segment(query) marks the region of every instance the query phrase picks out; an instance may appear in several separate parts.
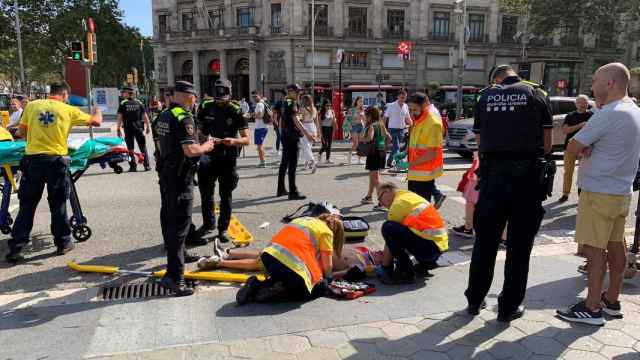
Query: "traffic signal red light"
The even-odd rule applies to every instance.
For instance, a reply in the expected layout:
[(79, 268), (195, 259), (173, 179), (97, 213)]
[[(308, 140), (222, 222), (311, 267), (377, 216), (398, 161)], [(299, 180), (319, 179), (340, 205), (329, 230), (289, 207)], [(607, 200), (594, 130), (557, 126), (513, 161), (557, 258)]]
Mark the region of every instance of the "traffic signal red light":
[(397, 49), (397, 53), (403, 57), (404, 59), (408, 59), (411, 52), (412, 46), (411, 42), (409, 41), (402, 41), (398, 43)]

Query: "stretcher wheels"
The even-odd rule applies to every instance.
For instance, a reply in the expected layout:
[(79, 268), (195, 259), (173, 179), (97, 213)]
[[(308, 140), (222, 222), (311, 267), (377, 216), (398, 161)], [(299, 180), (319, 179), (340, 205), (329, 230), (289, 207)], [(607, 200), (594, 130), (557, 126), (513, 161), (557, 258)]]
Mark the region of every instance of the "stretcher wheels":
[[(69, 221), (70, 225), (74, 228), (78, 227), (78, 224), (77, 217), (74, 215), (70, 217)], [(85, 224), (87, 223), (87, 221), (86, 217), (82, 216), (82, 223)]]
[(92, 233), (91, 228), (90, 228), (86, 225), (83, 225), (85, 224), (74, 227), (73, 226), (72, 235), (76, 240), (80, 242), (84, 242), (88, 240), (91, 237)]
[(119, 165), (114, 165), (112, 166), (114, 173), (118, 174), (122, 174), (123, 172), (123, 168)]
[(12, 229), (13, 228), (9, 225), (8, 224), (0, 226), (0, 232), (3, 234), (7, 235), (11, 233)]

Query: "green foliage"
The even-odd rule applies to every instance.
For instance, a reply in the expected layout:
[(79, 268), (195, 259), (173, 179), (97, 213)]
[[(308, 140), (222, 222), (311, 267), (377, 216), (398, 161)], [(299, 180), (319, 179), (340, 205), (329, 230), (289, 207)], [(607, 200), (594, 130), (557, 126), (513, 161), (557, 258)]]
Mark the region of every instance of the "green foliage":
[(637, 68), (634, 68), (630, 70), (631, 74), (631, 75), (636, 76), (640, 76), (640, 67), (635, 67)]
[[(153, 57), (149, 39), (142, 36), (137, 28), (122, 24), (122, 12), (118, 6), (118, 0), (19, 0), (24, 60), (28, 79), (42, 82), (46, 82), (52, 78), (61, 77), (65, 58), (70, 55), (70, 42), (74, 40), (84, 41), (86, 50), (86, 36), (82, 30), (82, 19), (91, 16), (96, 22), (98, 53), (98, 62), (92, 71), (93, 83), (99, 86), (119, 86), (133, 66), (142, 71), (142, 55), (140, 49), (140, 40), (145, 42), (145, 64), (148, 70), (153, 68)], [(0, 50), (0, 75), (0, 79), (17, 79), (19, 72), (16, 50), (16, 39), (13, 27), (15, 16), (12, 1), (1, 1), (0, 6)]]

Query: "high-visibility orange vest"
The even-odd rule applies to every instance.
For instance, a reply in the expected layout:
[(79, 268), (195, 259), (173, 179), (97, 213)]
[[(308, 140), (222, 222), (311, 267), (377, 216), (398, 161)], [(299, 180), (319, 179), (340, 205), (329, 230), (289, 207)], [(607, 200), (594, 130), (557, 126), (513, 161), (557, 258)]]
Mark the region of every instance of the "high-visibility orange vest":
[[(290, 223), (285, 225), (272, 239), (272, 243), (264, 251), (272, 256), (303, 278), (310, 293), (314, 286), (323, 279), (323, 273), (320, 261), (320, 249), (316, 238), (312, 232), (308, 227), (304, 226), (297, 219)], [(320, 220), (314, 219), (310, 221), (317, 221), (325, 224)]]
[(405, 218), (402, 223), (418, 235), (424, 238), (435, 242), (439, 249), (442, 251), (448, 250), (448, 236), (444, 221), (433, 205), (428, 202), (425, 202), (415, 207)]
[(410, 131), (410, 136), (408, 150), (408, 161), (411, 163), (425, 155), (428, 148), (437, 148), (437, 156), (430, 161), (416, 165), (410, 165), (407, 176), (408, 180), (417, 181), (429, 181), (439, 177), (443, 174), (443, 164), (442, 131), (437, 137), (437, 143), (440, 145), (426, 143), (430, 136), (435, 136), (427, 132), (438, 128), (442, 130), (442, 120), (438, 114), (434, 114), (432, 110), (428, 111), (424, 111), (418, 119), (414, 123)]

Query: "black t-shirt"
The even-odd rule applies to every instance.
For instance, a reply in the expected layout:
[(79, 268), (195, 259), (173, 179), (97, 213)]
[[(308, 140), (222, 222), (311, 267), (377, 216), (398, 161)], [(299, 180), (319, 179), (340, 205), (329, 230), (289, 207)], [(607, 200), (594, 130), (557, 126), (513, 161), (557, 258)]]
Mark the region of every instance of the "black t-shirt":
[[(197, 118), (198, 130), (205, 136), (210, 136), (221, 139), (228, 138), (237, 138), (239, 130), (248, 129), (248, 124), (240, 108), (240, 106), (232, 102), (228, 102), (223, 105), (220, 105), (214, 101), (204, 101), (200, 107)], [(238, 154), (238, 147), (234, 146), (229, 147), (218, 143), (209, 155), (215, 157), (236, 158)]]
[(155, 126), (159, 137), (161, 170), (162, 176), (174, 179), (179, 177), (181, 168), (185, 162), (194, 162), (198, 159), (191, 159), (186, 157), (183, 152), (182, 145), (189, 144), (193, 144), (197, 142), (195, 131), (195, 123), (191, 113), (183, 109), (177, 104), (171, 104), (167, 111), (162, 112), (159, 116)]
[(294, 118), (298, 114), (299, 110), (299, 106), (296, 100), (288, 98), (281, 102), (279, 113), (281, 118), (281, 122), (280, 126), (283, 138), (286, 140), (297, 141), (303, 135), (295, 125)]
[(143, 129), (143, 117), (145, 113), (144, 105), (139, 100), (135, 99), (128, 99), (121, 102), (118, 109), (118, 114), (121, 114), (123, 119), (123, 124), (125, 129)]
[[(563, 125), (572, 126), (587, 122), (593, 114), (590, 110), (584, 113), (580, 113), (576, 111), (567, 114), (564, 121)], [(569, 141), (577, 134), (579, 130), (567, 135), (565, 139), (565, 150)]]
[(515, 157), (532, 157), (544, 155), (544, 129), (551, 129), (553, 125), (551, 109), (546, 97), (542, 91), (524, 83), (514, 76), (505, 79), (501, 85), (497, 85), (483, 91), (476, 106), (474, 120), (474, 132), (480, 134), (480, 154), (508, 154)]

